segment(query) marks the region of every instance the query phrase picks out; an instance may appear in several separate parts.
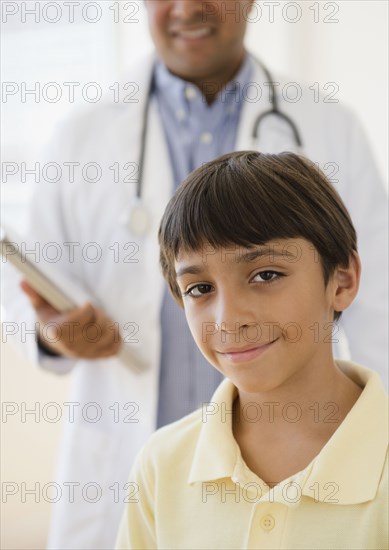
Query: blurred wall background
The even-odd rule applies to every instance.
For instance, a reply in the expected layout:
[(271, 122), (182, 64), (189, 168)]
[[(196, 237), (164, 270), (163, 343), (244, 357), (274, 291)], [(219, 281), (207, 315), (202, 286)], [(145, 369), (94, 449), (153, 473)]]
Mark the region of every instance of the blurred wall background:
[[(104, 90), (127, 75), (128, 66), (144, 51), (152, 47), (148, 34), (145, 8), (142, 1), (122, 2), (107, 1), (95, 2), (80, 1), (74, 8), (73, 22), (65, 2), (2, 2), (2, 74), (3, 86), (2, 113), (2, 162), (26, 163), (29, 168), (54, 131), (57, 123), (74, 109), (82, 107), (83, 99), (76, 90), (74, 103), (68, 101), (63, 82), (98, 82)], [(279, 73), (323, 87), (329, 82), (337, 85), (336, 97), (356, 111), (367, 131), (383, 176), (387, 179), (388, 136), (387, 131), (388, 109), (388, 36), (387, 32), (388, 4), (386, 0), (319, 2), (307, 0), (298, 2), (257, 2), (251, 16), (247, 37), (247, 46), (260, 57), (275, 74)], [(17, 412), (2, 416), (1, 431), (2, 454), (1, 471), (3, 495), (1, 507), (2, 532), (1, 547), (5, 549), (43, 549), (45, 544), (50, 512), (50, 493), (45, 497), (43, 487), (54, 479), (54, 467), (61, 426), (60, 422), (34, 421), (34, 415), (23, 416), (22, 411), (52, 402), (64, 404), (72, 375), (62, 377), (43, 372), (17, 354), (2, 338), (1, 351), (1, 394), (4, 410)], [(1, 200), (3, 223), (11, 223), (22, 232), (25, 222), (25, 209), (28, 202), (31, 186), (28, 179), (22, 184), (20, 174), (2, 177)], [(64, 96), (55, 102), (34, 99), (33, 94), (22, 96), (22, 90), (33, 89), (37, 82), (42, 87), (51, 81), (60, 84)], [(24, 491), (38, 487), (37, 497), (22, 491), (24, 482)]]

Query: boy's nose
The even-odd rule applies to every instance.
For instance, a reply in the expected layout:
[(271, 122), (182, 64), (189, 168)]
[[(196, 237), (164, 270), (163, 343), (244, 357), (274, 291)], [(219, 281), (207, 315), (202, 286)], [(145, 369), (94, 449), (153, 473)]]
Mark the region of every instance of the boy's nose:
[(215, 316), (215, 322), (219, 329), (220, 330), (226, 333), (236, 333), (258, 322), (258, 320), (253, 309), (248, 300), (243, 297), (239, 297), (236, 293), (228, 292), (219, 295), (219, 299), (216, 305)]

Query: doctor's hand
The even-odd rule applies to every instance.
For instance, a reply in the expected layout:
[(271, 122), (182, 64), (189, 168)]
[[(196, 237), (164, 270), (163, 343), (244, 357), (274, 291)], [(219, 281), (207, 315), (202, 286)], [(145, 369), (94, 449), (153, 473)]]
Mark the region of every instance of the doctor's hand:
[(122, 341), (117, 323), (113, 322), (102, 310), (89, 303), (65, 313), (59, 312), (37, 293), (26, 281), (22, 281), (20, 286), (29, 299), (36, 312), (39, 325), (39, 340), (42, 347), (52, 353), (71, 358), (78, 358), (95, 359), (109, 357), (117, 354), (121, 346)]

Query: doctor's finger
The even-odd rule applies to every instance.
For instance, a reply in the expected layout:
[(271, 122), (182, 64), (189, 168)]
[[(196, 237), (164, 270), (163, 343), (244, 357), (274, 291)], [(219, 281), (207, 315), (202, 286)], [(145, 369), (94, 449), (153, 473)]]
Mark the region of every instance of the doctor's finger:
[[(54, 315), (39, 315), (40, 319), (40, 331), (42, 335), (47, 334), (47, 329), (46, 324), (50, 325), (55, 324), (57, 337), (55, 346), (57, 351), (71, 357), (79, 357), (84, 347), (84, 327), (94, 320), (95, 316), (94, 309), (90, 303), (83, 306), (72, 310), (68, 312)], [(44, 335), (42, 340), (45, 340)]]
[(101, 357), (107, 357), (116, 353), (121, 341), (118, 325), (105, 315), (103, 311), (90, 305), (86, 304), (82, 310), (78, 309), (72, 312), (65, 317), (62, 317), (59, 345), (65, 354), (74, 357), (93, 359)]
[(82, 346), (79, 351), (78, 356), (82, 358), (89, 359), (96, 359), (109, 357), (113, 356), (117, 354), (121, 346), (121, 342), (116, 341), (112, 341), (112, 337), (103, 336), (97, 341), (90, 341)]
[(99, 308), (95, 308), (95, 317), (93, 321), (93, 325), (97, 328), (101, 337), (98, 342), (100, 346), (102, 341), (107, 342), (111, 339), (115, 342), (120, 341), (120, 335), (119, 324), (111, 319), (104, 311)]
[(102, 316), (98, 315), (94, 323), (91, 323), (84, 332), (84, 337), (86, 341), (84, 347), (85, 355), (91, 358), (106, 357), (114, 355), (118, 352), (122, 341), (117, 323), (113, 322), (103, 314)]
[(90, 303), (86, 303), (84, 306), (75, 308), (70, 311), (60, 315), (57, 320), (60, 324), (62, 336), (61, 340), (65, 343), (77, 344), (77, 343), (82, 341), (82, 336), (84, 329), (84, 327), (95, 321), (96, 315), (94, 307)]
[(20, 287), (28, 298), (31, 304), (37, 312), (43, 312), (46, 314), (58, 315), (59, 312), (36, 291), (31, 287), (27, 281), (21, 280)]
[(90, 304), (85, 304), (82, 308), (78, 308), (69, 312), (67, 316), (63, 317), (61, 321), (62, 333), (62, 343), (67, 346), (69, 350), (79, 355), (87, 345), (90, 340), (88, 336), (91, 326), (93, 333), (93, 328), (96, 324), (97, 315), (94, 307)]

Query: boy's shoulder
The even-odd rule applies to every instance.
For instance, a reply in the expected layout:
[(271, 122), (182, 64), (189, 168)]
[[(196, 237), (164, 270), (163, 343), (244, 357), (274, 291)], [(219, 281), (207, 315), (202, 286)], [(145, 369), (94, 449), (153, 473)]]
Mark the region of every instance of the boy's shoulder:
[(167, 453), (171, 457), (173, 453), (177, 453), (182, 448), (189, 449), (195, 445), (201, 430), (202, 422), (202, 408), (200, 408), (176, 421), (158, 429), (149, 439), (144, 448), (144, 454), (153, 454), (158, 453), (159, 457)]
[(200, 408), (180, 419), (159, 429), (151, 435), (139, 454), (137, 461), (138, 466), (154, 471), (169, 468), (174, 464), (188, 472), (191, 468), (196, 451), (200, 441), (202, 450), (211, 446), (213, 442), (213, 434), (220, 436), (223, 440), (227, 439), (227, 446), (236, 444), (231, 433), (230, 438), (229, 417), (227, 412), (223, 421), (221, 417), (220, 410), (230, 410), (237, 390), (231, 380), (225, 379), (220, 384), (209, 402), (204, 402)]
[(160, 481), (164, 484), (183, 483), (188, 479), (201, 430), (202, 422), (202, 410), (198, 409), (192, 413), (175, 422), (160, 428), (152, 434), (140, 451), (137, 456), (131, 472), (130, 478), (140, 484), (144, 483), (147, 487), (155, 487)]
[(339, 359), (335, 359), (335, 362), (342, 371), (345, 374), (364, 389), (368, 389), (369, 398), (373, 397), (376, 398), (378, 393), (381, 398), (388, 399), (388, 393), (380, 376), (376, 371), (366, 366), (350, 360)]

